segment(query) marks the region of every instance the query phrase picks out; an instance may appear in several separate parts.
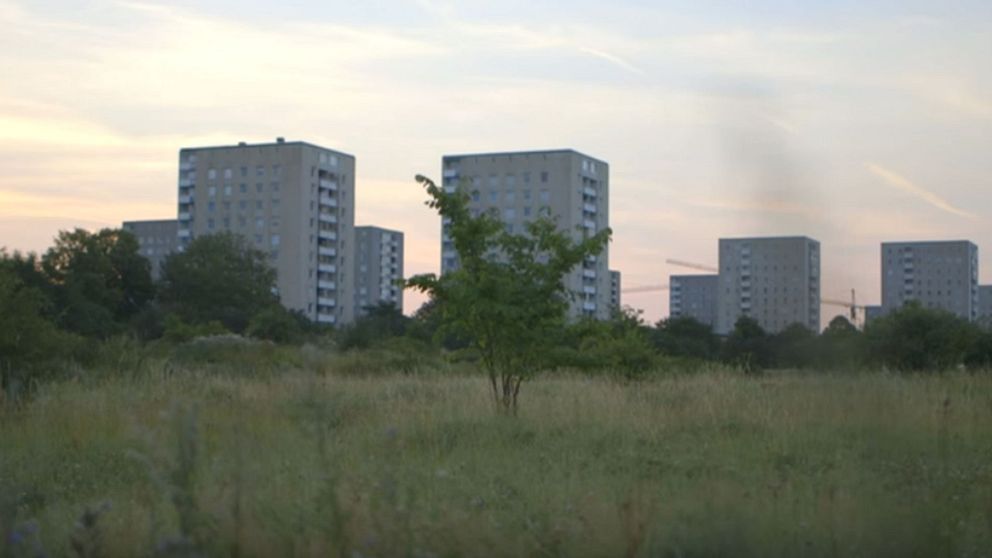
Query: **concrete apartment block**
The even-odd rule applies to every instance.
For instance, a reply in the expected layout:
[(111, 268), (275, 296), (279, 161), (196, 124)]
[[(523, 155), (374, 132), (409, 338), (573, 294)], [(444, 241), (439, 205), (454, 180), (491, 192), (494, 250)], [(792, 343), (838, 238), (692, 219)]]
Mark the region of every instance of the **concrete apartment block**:
[(354, 316), (353, 278), (355, 157), (305, 142), (286, 142), (279, 137), (274, 143), (182, 148), (179, 155), (178, 237), (181, 250), (195, 237), (220, 232), (231, 232), (242, 236), (253, 246), (268, 253), (278, 274), (278, 291), (282, 304), (289, 309), (301, 311), (312, 320), (327, 324), (350, 323)]
[(982, 325), (992, 329), (992, 285), (983, 285), (979, 287), (979, 306), (978, 317), (979, 321)]
[(760, 237), (760, 238), (719, 239), (719, 270), (717, 334), (729, 334), (740, 315), (754, 318), (767, 332), (776, 333), (795, 323), (800, 323), (816, 333), (820, 329), (820, 246), (818, 241), (805, 237)]
[(612, 309), (620, 310), (622, 302), (621, 298), (622, 282), (621, 272), (616, 270), (610, 270), (610, 304)]
[[(442, 162), (443, 186), (451, 192), (460, 185), (468, 189), (471, 197), (470, 208), (477, 214), (485, 211), (497, 213), (511, 232), (523, 232), (525, 223), (541, 215), (549, 215), (556, 220), (561, 230), (569, 233), (577, 240), (593, 234), (609, 226), (609, 167), (607, 163), (575, 151), (562, 150), (454, 155), (444, 156)], [(566, 277), (566, 286), (574, 295), (570, 311), (571, 317), (591, 317), (605, 320), (610, 316), (611, 298), (608, 245), (598, 256), (591, 256)], [(457, 269), (458, 256), (446, 232), (446, 224), (442, 222), (442, 273)]]
[(882, 306), (880, 305), (868, 305), (864, 307), (864, 321), (865, 325), (876, 319), (877, 319), (883, 315)]
[(979, 312), (978, 266), (978, 248), (974, 243), (963, 240), (953, 241), (887, 242), (881, 244), (882, 294), (883, 313), (888, 313), (913, 300), (918, 301), (923, 307), (945, 310), (970, 321), (977, 320)]
[(152, 278), (157, 281), (161, 276), (161, 268), (166, 257), (177, 249), (178, 243), (177, 233), (178, 229), (178, 221), (174, 219), (159, 220), (124, 221), (121, 228), (132, 233), (138, 241), (140, 254), (150, 261)]
[(717, 299), (719, 276), (715, 274), (699, 274), (695, 275), (671, 275), (669, 282), (669, 312), (671, 318), (690, 317), (712, 328), (716, 328), (717, 318)]
[(404, 277), (403, 263), (404, 259), (404, 236), (402, 232), (371, 226), (357, 226), (355, 230), (356, 247), (355, 258), (355, 308), (356, 316), (366, 315), (365, 309), (384, 303), (390, 303), (400, 310), (403, 310), (403, 290), (399, 283)]

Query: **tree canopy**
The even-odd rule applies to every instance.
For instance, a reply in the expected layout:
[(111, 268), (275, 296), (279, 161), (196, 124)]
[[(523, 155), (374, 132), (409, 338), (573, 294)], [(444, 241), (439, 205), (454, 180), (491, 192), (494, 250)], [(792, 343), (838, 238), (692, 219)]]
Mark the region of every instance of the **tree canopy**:
[(245, 330), (255, 315), (278, 303), (276, 289), (276, 272), (269, 264), (265, 253), (253, 248), (240, 236), (228, 232), (197, 237), (186, 247), (185, 251), (172, 254), (165, 260), (162, 270), (161, 299), (166, 307), (185, 321), (199, 324), (218, 321), (231, 331), (240, 333)]

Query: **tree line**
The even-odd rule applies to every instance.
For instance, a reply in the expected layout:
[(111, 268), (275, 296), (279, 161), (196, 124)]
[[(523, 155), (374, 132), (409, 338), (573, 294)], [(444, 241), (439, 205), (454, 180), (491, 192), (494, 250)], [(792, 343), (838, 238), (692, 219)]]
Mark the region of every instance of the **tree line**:
[(844, 369), (881, 366), (899, 370), (938, 370), (961, 366), (976, 368), (992, 366), (992, 332), (953, 315), (912, 304), (869, 323), (862, 332), (840, 315), (819, 335), (796, 323), (778, 334), (768, 334), (753, 320), (743, 316), (725, 339), (715, 335), (709, 327), (690, 318), (670, 318), (649, 325), (632, 309), (617, 309), (610, 320), (569, 320), (569, 295), (563, 279), (580, 262), (599, 253), (609, 240), (609, 229), (576, 238), (559, 229), (550, 217), (539, 218), (515, 235), (494, 215), (469, 212), (466, 188), (447, 193), (425, 177), (417, 177), (429, 196), (427, 204), (451, 224), (447, 231), (460, 256), (460, 268), (441, 277), (426, 273), (406, 280), (403, 286), (429, 294), (429, 301), (410, 318), (389, 304), (371, 308), (353, 324), (332, 331), (280, 306), (275, 272), (265, 255), (239, 236), (223, 233), (199, 237), (164, 261), (160, 280), (154, 281), (134, 235), (121, 229), (61, 231), (43, 255), (0, 252), (0, 370), (5, 378), (59, 359), (84, 361), (103, 340), (124, 336), (143, 342), (181, 343), (197, 337), (230, 332), (283, 344), (330, 339), (342, 350), (364, 350), (388, 343), (408, 350), (433, 351), (478, 362), (492, 380), (493, 399), (499, 408), (514, 409), (521, 382), (538, 371), (559, 368), (611, 372), (631, 379), (659, 370), (722, 363), (752, 374), (768, 368)]

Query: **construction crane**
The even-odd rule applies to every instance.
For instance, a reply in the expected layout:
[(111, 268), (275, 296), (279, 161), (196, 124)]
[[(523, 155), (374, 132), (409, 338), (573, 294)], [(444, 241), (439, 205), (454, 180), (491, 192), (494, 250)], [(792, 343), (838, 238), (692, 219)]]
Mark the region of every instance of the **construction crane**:
[[(838, 299), (822, 298), (820, 300), (821, 305), (826, 305), (843, 307), (848, 309), (850, 316), (851, 323), (857, 325), (862, 323), (858, 318), (859, 314), (864, 317), (865, 306), (856, 303), (856, 294), (854, 289), (851, 289), (851, 300), (847, 301)], [(709, 265), (674, 259), (666, 259), (665, 262), (671, 265), (715, 273), (719, 272), (718, 268)]]
[(666, 263), (672, 265), (704, 271), (716, 273), (719, 271), (718, 268), (704, 264), (702, 264), (674, 259), (665, 259)]
[(633, 294), (638, 293), (651, 292), (664, 291), (670, 288), (668, 284), (662, 285), (654, 285), (640, 286), (621, 289), (621, 294)]
[(828, 305), (845, 307), (849, 309), (851, 324), (859, 325), (858, 316), (859, 311), (863, 317), (864, 315), (865, 306), (856, 303), (856, 296), (855, 289), (851, 289), (851, 301), (846, 301), (835, 299), (821, 298), (820, 301), (822, 305)]

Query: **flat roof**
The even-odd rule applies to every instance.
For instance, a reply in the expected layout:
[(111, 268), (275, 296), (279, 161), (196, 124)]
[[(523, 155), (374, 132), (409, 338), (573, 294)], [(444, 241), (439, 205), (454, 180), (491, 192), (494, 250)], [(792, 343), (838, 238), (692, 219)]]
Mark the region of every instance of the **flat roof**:
[(277, 141), (272, 142), (254, 143), (241, 142), (231, 145), (192, 147), (181, 147), (179, 152), (188, 151), (219, 150), (258, 147), (274, 147), (297, 146), (305, 146), (331, 152), (353, 158), (355, 158), (354, 155), (341, 151), (325, 147), (305, 141)]
[(717, 239), (721, 242), (724, 241), (748, 241), (771, 240), (805, 240), (819, 243), (819, 241), (807, 236), (766, 236), (764, 237), (725, 237)]
[(165, 224), (178, 223), (178, 219), (151, 219), (147, 220), (131, 220), (122, 222), (123, 225), (146, 224)]
[(357, 232), (358, 229), (373, 229), (385, 232), (393, 233), (403, 235), (403, 231), (392, 229), (387, 228), (375, 225), (355, 225), (354, 228)]
[(719, 278), (719, 273), (714, 271), (713, 273), (701, 274), (669, 274), (670, 279), (698, 279)]
[(966, 243), (974, 246), (978, 246), (975, 243), (969, 240), (925, 240), (923, 241), (885, 241), (881, 242), (882, 245), (913, 244), (955, 244)]
[(442, 158), (447, 159), (474, 157), (497, 157), (520, 156), (538, 155), (559, 154), (574, 154), (608, 165), (609, 163), (605, 161), (576, 150), (571, 148), (523, 151), (489, 152), (471, 153), (443, 155)]

